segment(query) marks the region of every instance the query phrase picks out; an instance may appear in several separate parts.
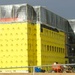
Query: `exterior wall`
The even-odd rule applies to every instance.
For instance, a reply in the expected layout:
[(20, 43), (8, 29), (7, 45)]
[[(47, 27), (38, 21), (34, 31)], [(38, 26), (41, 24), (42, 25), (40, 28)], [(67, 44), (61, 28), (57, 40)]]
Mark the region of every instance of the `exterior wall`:
[(36, 24), (36, 34), (37, 46), (37, 66), (41, 66), (42, 65), (41, 60), (42, 59), (41, 56), (41, 43), (40, 30), (40, 25), (38, 24)]
[[(0, 67), (3, 68), (14, 67), (29, 66), (34, 66), (49, 65), (56, 61), (57, 61), (62, 64), (65, 63), (65, 57), (64, 59), (65, 55), (65, 35), (64, 33), (59, 31), (60, 32), (53, 31), (53, 30), (48, 28), (48, 25), (47, 27), (43, 27), (39, 24), (25, 23), (10, 23), (6, 24), (0, 24), (0, 54), (1, 52), (0, 57), (1, 62), (0, 60), (1, 67), (0, 65)], [(27, 68), (18, 68), (14, 69), (14, 68), (11, 70), (28, 70)], [(30, 70), (28, 71), (32, 71), (32, 69), (28, 69)]]
[(65, 44), (65, 36), (66, 36), (64, 32), (58, 31), (56, 31), (52, 29), (45, 25), (41, 26), (43, 25), (39, 24), (37, 26), (37, 52), (38, 58), (37, 56), (38, 65), (49, 65), (56, 61), (62, 64), (66, 63), (64, 62), (68, 60), (65, 59), (65, 53), (66, 49)]
[[(28, 41), (27, 37), (28, 39), (27, 32), (27, 23), (10, 23), (6, 24), (0, 24), (0, 68), (14, 67), (27, 66), (28, 66), (28, 49), (27, 51), (28, 45)], [(13, 70), (15, 70), (14, 68)]]
[[(36, 36), (36, 26), (34, 24), (28, 23), (9, 23), (7, 24), (0, 24), (0, 54), (1, 52), (0, 57), (0, 68), (16, 67), (27, 66), (32, 66), (36, 65), (36, 58), (37, 60), (36, 53), (36, 38), (35, 40)], [(26, 70), (24, 69), (29, 70), (26, 68), (20, 68), (22, 69), (18, 68), (14, 68), (11, 70), (18, 70), (16, 69), (21, 70)]]
[[(36, 66), (37, 64), (37, 54), (36, 41), (36, 25), (31, 23), (28, 23), (28, 65), (31, 66)], [(28, 70), (31, 71), (32, 71), (32, 67), (31, 69)]]

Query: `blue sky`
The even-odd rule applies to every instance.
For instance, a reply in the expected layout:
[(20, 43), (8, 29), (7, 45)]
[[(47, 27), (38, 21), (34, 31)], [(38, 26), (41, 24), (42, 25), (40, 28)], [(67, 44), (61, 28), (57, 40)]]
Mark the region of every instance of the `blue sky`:
[(37, 5), (35, 6), (39, 5), (42, 6), (46, 6), (46, 8), (55, 13), (67, 19), (75, 19), (75, 0), (0, 0), (0, 5), (14, 4), (18, 4), (27, 3), (33, 6)]

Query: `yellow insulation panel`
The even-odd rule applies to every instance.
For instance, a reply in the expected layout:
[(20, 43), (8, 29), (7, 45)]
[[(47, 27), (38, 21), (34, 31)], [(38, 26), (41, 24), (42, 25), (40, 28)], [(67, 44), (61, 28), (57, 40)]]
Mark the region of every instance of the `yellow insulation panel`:
[[(10, 23), (6, 24), (0, 24), (0, 68), (4, 68), (15, 67), (28, 66), (28, 49), (27, 51), (28, 47), (28, 42), (27, 38), (28, 40), (27, 31), (27, 23)], [(13, 68), (14, 70), (18, 69), (21, 70), (19, 69), (23, 70), (22, 69), (26, 70), (23, 68)]]
[(39, 24), (37, 24), (37, 52), (38, 58), (37, 56), (38, 60), (38, 63), (39, 61), (38, 65), (49, 65), (56, 61), (62, 64), (64, 64), (66, 60), (65, 57), (65, 49), (66, 51), (65, 44), (65, 33), (60, 31), (58, 32), (54, 31), (50, 29), (48, 29), (44, 27), (43, 27), (41, 32), (41, 25)]

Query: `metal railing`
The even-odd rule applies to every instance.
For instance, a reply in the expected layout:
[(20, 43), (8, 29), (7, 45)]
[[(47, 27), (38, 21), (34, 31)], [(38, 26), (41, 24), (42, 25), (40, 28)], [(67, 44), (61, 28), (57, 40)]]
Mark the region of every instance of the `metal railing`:
[[(53, 73), (52, 70), (52, 65), (44, 65), (40, 66), (26, 66), (16, 67), (12, 67), (0, 68), (0, 72), (5, 73), (3, 72), (9, 73), (7, 72), (12, 73), (33, 73), (31, 74), (35, 75), (35, 73), (40, 73), (38, 72), (42, 73), (46, 73), (45, 72), (49, 73)], [(68, 73), (75, 73), (75, 64), (74, 63), (72, 64), (59, 64), (65, 68), (62, 70), (65, 70), (61, 73), (65, 73), (63, 72)], [(22, 69), (24, 69), (22, 68), (26, 69), (27, 67), (28, 71), (26, 70), (21, 70)], [(17, 70), (18, 69), (20, 68), (20, 70), (18, 71)], [(15, 68), (16, 70), (14, 70)]]

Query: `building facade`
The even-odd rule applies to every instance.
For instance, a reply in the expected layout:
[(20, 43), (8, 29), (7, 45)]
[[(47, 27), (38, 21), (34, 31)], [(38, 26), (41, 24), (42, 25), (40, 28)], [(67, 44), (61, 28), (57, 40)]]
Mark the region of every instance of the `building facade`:
[[(0, 6), (0, 54), (0, 68), (4, 68), (4, 70), (18, 71), (22, 71), (24, 72), (28, 71), (32, 71), (32, 69), (24, 68), (21, 67), (32, 66), (36, 66), (49, 65), (56, 61), (62, 64), (66, 63), (67, 62), (68, 64), (68, 60), (69, 59), (65, 58), (67, 49), (66, 46), (66, 33), (64, 33), (68, 30), (64, 27), (67, 26), (67, 20), (59, 16), (43, 7), (37, 6), (33, 7), (33, 6), (26, 4), (19, 4), (15, 5), (4, 5)], [(10, 69), (7, 69), (8, 68)]]

